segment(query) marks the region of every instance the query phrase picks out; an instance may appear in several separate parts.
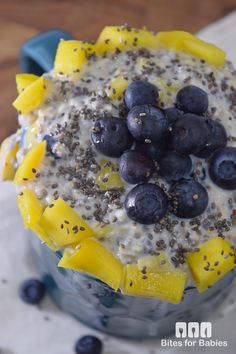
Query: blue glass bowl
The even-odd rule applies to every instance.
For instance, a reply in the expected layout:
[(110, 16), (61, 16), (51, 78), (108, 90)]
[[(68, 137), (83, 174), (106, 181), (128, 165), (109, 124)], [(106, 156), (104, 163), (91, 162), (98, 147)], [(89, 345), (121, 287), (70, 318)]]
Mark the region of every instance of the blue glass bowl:
[(211, 288), (200, 295), (194, 286), (186, 288), (184, 300), (178, 305), (174, 305), (167, 302), (149, 298), (127, 296), (113, 290), (107, 285), (95, 278), (78, 272), (56, 267), (61, 256), (60, 252), (54, 253), (45, 245), (42, 245), (36, 236), (31, 233), (30, 237), (33, 251), (33, 255), (39, 271), (48, 289), (49, 293), (57, 305), (63, 310), (69, 313), (85, 324), (96, 329), (113, 335), (137, 339), (154, 338), (152, 337), (161, 338), (174, 333), (176, 321), (200, 321), (206, 318), (210, 314), (222, 303), (232, 287), (235, 271), (231, 272), (219, 281)]

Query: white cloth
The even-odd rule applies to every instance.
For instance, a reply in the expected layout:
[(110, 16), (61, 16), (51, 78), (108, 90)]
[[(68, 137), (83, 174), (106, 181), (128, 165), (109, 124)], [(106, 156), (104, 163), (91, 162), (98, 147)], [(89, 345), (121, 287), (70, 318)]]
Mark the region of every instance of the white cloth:
[[(14, 187), (9, 183), (0, 183), (0, 220), (1, 224), (0, 231), (0, 354), (74, 354), (74, 343), (81, 336), (85, 334), (95, 334), (104, 340), (104, 354), (157, 354), (198, 353), (202, 350), (209, 354), (214, 352), (235, 354), (236, 350), (236, 338), (235, 334), (236, 322), (236, 306), (233, 301), (236, 296), (236, 290), (232, 292), (222, 305), (212, 317), (213, 325), (213, 338), (220, 340), (228, 340), (228, 347), (218, 349), (196, 348), (170, 348), (160, 347), (160, 340), (136, 342), (117, 339), (94, 331), (78, 322), (68, 315), (62, 312), (53, 304), (48, 296), (40, 307), (26, 305), (18, 298), (18, 288), (21, 281), (38, 274), (30, 257), (27, 240), (16, 205)], [(236, 64), (236, 12), (200, 31), (200, 37), (218, 45), (226, 50), (229, 58)]]

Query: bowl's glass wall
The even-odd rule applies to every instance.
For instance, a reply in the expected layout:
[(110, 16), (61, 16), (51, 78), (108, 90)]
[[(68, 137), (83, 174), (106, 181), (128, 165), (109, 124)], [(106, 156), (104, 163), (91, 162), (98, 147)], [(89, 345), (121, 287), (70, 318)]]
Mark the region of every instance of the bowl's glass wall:
[(123, 295), (114, 291), (105, 284), (95, 278), (74, 271), (56, 267), (60, 257), (60, 253), (54, 253), (46, 246), (41, 244), (39, 240), (33, 235), (30, 235), (34, 252), (33, 254), (39, 270), (48, 288), (50, 294), (60, 308), (74, 316), (81, 321), (94, 328), (111, 334), (138, 339), (152, 337), (162, 337), (174, 333), (175, 321), (201, 321), (219, 306), (229, 292), (233, 282), (235, 272), (231, 272), (211, 288), (202, 294), (199, 294), (195, 288), (187, 288), (184, 300), (178, 305), (173, 305), (166, 302), (155, 299), (148, 299), (140, 297), (134, 297)]

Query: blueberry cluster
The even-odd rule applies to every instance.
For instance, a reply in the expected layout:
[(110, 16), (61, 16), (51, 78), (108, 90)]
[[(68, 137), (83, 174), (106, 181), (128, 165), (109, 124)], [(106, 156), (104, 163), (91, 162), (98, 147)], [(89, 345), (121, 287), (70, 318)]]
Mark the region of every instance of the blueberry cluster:
[[(169, 209), (175, 215), (182, 218), (192, 218), (202, 214), (208, 204), (208, 195), (206, 189), (198, 182), (191, 178), (192, 162), (190, 155), (209, 160), (209, 174), (214, 183), (225, 189), (236, 189), (236, 148), (226, 147), (227, 141), (227, 135), (225, 129), (220, 122), (203, 117), (208, 108), (208, 94), (196, 86), (186, 86), (178, 92), (175, 106), (164, 110), (158, 107), (158, 89), (153, 85), (145, 81), (134, 81), (126, 90), (124, 99), (128, 110), (128, 115), (124, 119), (115, 117), (98, 119), (95, 123), (91, 138), (96, 149), (101, 153), (107, 156), (119, 158), (119, 173), (126, 182), (137, 185), (126, 195), (125, 206), (128, 216), (135, 221), (144, 224), (156, 223), (163, 218)], [(170, 184), (168, 196), (160, 187), (148, 181), (156, 171)]]

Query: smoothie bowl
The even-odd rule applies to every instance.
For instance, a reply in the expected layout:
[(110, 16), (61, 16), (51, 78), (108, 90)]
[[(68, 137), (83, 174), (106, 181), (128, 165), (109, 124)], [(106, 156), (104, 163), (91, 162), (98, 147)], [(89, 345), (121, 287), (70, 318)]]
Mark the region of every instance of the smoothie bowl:
[(19, 113), (19, 130), (3, 142), (0, 154), (1, 174), (2, 180), (13, 180), (17, 189), (17, 202), (25, 225), (30, 231), (34, 257), (50, 293), (61, 308), (89, 325), (112, 334), (135, 338), (162, 337), (173, 332), (176, 321), (200, 321), (223, 301), (233, 283), (234, 277), (236, 238), (235, 234), (236, 204), (236, 73), (222, 50), (186, 32), (177, 31), (153, 33), (143, 29), (138, 30), (125, 26), (104, 27), (95, 44), (76, 40), (60, 40), (53, 69), (40, 77), (32, 74), (20, 74), (16, 76), (18, 95), (13, 104)]

